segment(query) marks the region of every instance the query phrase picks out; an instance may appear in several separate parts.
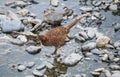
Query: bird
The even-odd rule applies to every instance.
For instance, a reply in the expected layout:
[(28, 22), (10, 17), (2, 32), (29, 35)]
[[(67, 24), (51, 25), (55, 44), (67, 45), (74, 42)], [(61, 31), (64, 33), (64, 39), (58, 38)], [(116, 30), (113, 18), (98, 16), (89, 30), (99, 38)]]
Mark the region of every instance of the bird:
[(87, 16), (90, 14), (85, 14), (81, 16), (76, 19), (70, 24), (66, 26), (61, 26), (54, 28), (53, 28), (49, 30), (43, 35), (38, 35), (38, 39), (41, 41), (42, 45), (47, 46), (54, 46), (55, 48), (55, 49), (54, 53), (51, 54), (56, 54), (58, 48), (59, 48), (63, 45), (65, 44), (65, 40), (67, 37), (68, 33), (69, 33), (71, 28), (77, 24), (82, 18)]

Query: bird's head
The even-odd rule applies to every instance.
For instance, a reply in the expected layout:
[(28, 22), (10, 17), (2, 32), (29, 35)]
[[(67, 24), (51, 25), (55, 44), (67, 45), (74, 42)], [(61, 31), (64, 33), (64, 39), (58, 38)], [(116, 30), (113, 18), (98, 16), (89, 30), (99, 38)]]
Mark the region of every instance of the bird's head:
[(39, 35), (38, 38), (41, 42), (46, 42), (44, 41), (48, 40), (47, 36), (43, 35)]

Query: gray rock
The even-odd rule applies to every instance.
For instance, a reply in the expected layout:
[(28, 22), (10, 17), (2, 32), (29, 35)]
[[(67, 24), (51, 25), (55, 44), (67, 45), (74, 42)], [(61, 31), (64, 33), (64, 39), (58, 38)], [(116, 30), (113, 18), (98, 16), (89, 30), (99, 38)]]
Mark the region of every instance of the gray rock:
[(120, 70), (120, 66), (118, 65), (110, 65), (109, 68), (113, 70)]
[(36, 68), (37, 70), (41, 70), (45, 68), (47, 66), (44, 64), (40, 64), (42, 65), (38, 65)]
[(58, 7), (59, 1), (57, 0), (50, 0), (50, 3), (51, 5), (56, 7), (57, 5)]
[(85, 49), (85, 51), (93, 49), (96, 47), (96, 43), (95, 42), (91, 42), (89, 43), (84, 45), (80, 48), (84, 51)]
[(93, 1), (92, 4), (97, 7), (101, 5), (103, 3), (100, 1)]
[(24, 71), (26, 68), (26, 66), (22, 65), (18, 65), (17, 69), (19, 70), (17, 71)]
[(95, 32), (91, 29), (89, 29), (88, 31), (87, 29), (87, 34), (90, 39), (94, 38), (96, 36)]
[(35, 64), (35, 62), (28, 62), (26, 66), (29, 68), (32, 68)]
[(85, 39), (82, 37), (78, 35), (76, 35), (75, 38), (76, 41), (81, 42), (85, 42)]
[(67, 65), (73, 65), (77, 63), (81, 60), (83, 56), (80, 55), (75, 53), (73, 53), (69, 55), (64, 59), (63, 63)]
[(120, 40), (119, 40), (114, 43), (114, 47), (118, 50), (120, 50)]
[(32, 75), (27, 75), (24, 77), (35, 77)]
[(109, 9), (112, 11), (117, 11), (117, 7), (118, 8), (116, 4), (110, 4)]
[(3, 32), (9, 32), (22, 29), (21, 21), (19, 20), (11, 20), (10, 17), (8, 17), (4, 15), (0, 15), (0, 28), (1, 28)]
[(101, 51), (96, 48), (94, 49), (93, 49), (90, 51), (94, 54), (98, 55), (102, 55), (104, 52)]
[(113, 23), (112, 26), (113, 26), (115, 31), (119, 31), (120, 29), (120, 23)]
[(84, 12), (89, 12), (93, 10), (91, 7), (84, 6), (79, 9)]
[(20, 35), (16, 38), (19, 39), (21, 41), (25, 43), (26, 41), (27, 43), (27, 37), (23, 35)]
[(120, 77), (120, 73), (115, 73), (114, 75), (113, 73), (111, 77)]
[(84, 39), (88, 39), (88, 34), (87, 36), (86, 32), (79, 32), (79, 35), (83, 37)]
[(110, 49), (114, 49), (114, 46), (110, 45), (111, 44), (106, 44), (105, 47)]
[(26, 50), (28, 53), (35, 54), (40, 52), (41, 48), (40, 46), (30, 46), (26, 48)]
[(41, 72), (37, 70), (34, 70), (32, 71), (33, 75), (40, 77), (43, 77), (43, 74)]
[(118, 51), (118, 55), (120, 56), (120, 51)]
[(106, 77), (111, 77), (111, 74), (109, 70), (105, 70), (104, 73)]

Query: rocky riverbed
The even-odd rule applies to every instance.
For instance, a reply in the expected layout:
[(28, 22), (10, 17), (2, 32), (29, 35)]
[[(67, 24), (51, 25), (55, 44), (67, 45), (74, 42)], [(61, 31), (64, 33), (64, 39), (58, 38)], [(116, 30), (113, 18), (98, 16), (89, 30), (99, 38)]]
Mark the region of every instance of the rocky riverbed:
[[(0, 77), (120, 77), (120, 1), (118, 0), (0, 0)], [(43, 46), (37, 38), (31, 37), (31, 35), (38, 34), (43, 34), (48, 30), (52, 28), (56, 27), (60, 25), (66, 26), (76, 19), (78, 17), (84, 14), (89, 14), (87, 13), (91, 14), (89, 16), (82, 19), (78, 24), (73, 27), (68, 35), (68, 38), (66, 38), (66, 43), (58, 49), (56, 58), (54, 55), (51, 55), (54, 51), (55, 48), (51, 46)], [(19, 32), (23, 32), (29, 36), (27, 36), (19, 34), (15, 34), (14, 31)]]

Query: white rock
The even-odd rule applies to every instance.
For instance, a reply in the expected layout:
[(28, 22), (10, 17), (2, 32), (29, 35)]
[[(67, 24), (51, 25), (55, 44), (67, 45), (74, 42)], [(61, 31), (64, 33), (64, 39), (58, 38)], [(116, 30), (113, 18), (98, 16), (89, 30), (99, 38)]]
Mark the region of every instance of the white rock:
[(28, 53), (35, 54), (39, 52), (40, 52), (41, 48), (40, 46), (30, 46), (26, 48), (26, 50)]
[(35, 62), (28, 62), (26, 66), (29, 68), (33, 67), (35, 64)]
[(84, 39), (88, 39), (88, 37), (86, 33), (87, 32), (79, 32), (79, 35), (83, 37)]
[(98, 69), (93, 70), (96, 72), (102, 72), (106, 69), (102, 68), (98, 68)]
[(80, 55), (75, 53), (73, 53), (71, 54), (64, 59), (63, 63), (65, 63), (67, 65), (73, 65), (80, 61), (81, 60), (83, 56)]
[(113, 70), (120, 70), (120, 66), (118, 65), (110, 65), (109, 68), (111, 68)]
[(112, 11), (117, 11), (117, 7), (118, 8), (116, 4), (110, 4), (109, 9)]
[(38, 70), (40, 70), (46, 67), (46, 65), (44, 64), (42, 64), (38, 66), (35, 68)]
[(87, 30), (87, 34), (90, 39), (94, 38), (95, 37), (95, 33), (92, 29), (88, 29), (90, 30)]
[(11, 18), (4, 15), (0, 15), (0, 28), (1, 28), (3, 32), (9, 32), (22, 29), (21, 21), (19, 20), (11, 20)]
[(95, 48), (96, 47), (96, 43), (94, 42), (89, 42), (91, 43), (86, 44), (81, 47), (83, 51), (86, 50), (90, 50)]
[(96, 41), (96, 45), (99, 47), (103, 47), (110, 42), (110, 38), (106, 36), (101, 36), (99, 37), (98, 37)]
[(84, 6), (80, 8), (80, 10), (85, 12), (92, 11), (92, 8), (90, 7)]
[(17, 67), (18, 71), (24, 71), (26, 68), (26, 66), (22, 65), (20, 65)]
[(23, 35), (20, 35), (16, 38), (19, 39), (21, 41), (25, 43), (26, 41), (27, 43), (27, 37)]
[(109, 58), (108, 54), (104, 54), (102, 58), (103, 62), (104, 61), (108, 60), (108, 56)]
[(57, 0), (50, 0), (50, 3), (51, 5), (56, 7), (57, 5), (58, 7), (59, 1)]
[(23, 9), (17, 12), (19, 15), (25, 15), (29, 13), (30, 12), (26, 9)]
[(44, 76), (43, 75), (40, 71), (36, 70), (33, 70), (33, 73), (32, 71), (33, 75), (40, 77)]

